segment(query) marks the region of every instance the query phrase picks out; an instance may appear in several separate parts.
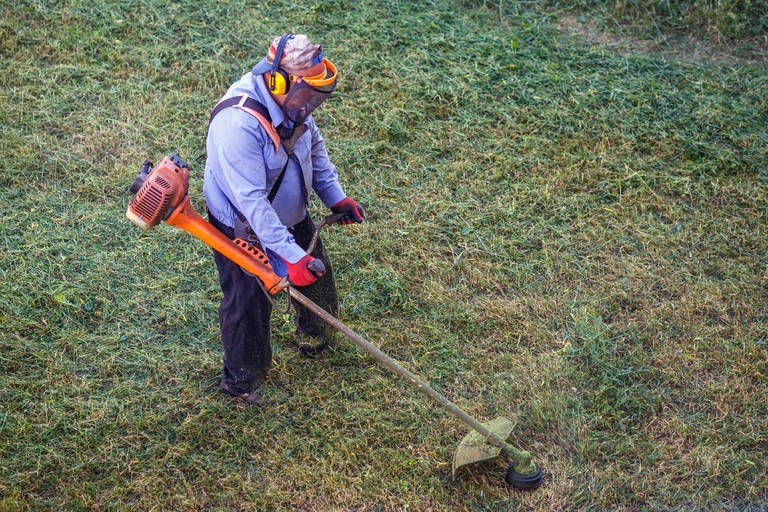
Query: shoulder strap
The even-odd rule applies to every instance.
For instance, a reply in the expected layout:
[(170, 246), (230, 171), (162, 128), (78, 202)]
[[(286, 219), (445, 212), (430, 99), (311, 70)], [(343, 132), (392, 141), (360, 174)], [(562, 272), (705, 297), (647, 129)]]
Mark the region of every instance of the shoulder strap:
[[(246, 95), (241, 95), (225, 99), (218, 103), (214, 108), (209, 119), (208, 128), (216, 115), (223, 110), (230, 107), (239, 108), (247, 112), (257, 118), (262, 126), (270, 136), (277, 150), (281, 144), (281, 140), (277, 131), (274, 127), (268, 109), (262, 104), (256, 100)], [(288, 165), (288, 160), (278, 176), (267, 198), (270, 203), (272, 203), (284, 178)], [(233, 205), (232, 206), (236, 215), (241, 222), (247, 222), (243, 214)], [(291, 150), (288, 158), (294, 160), (300, 168), (300, 164)], [(303, 180), (301, 183), (306, 202), (307, 196)], [(306, 129), (306, 125), (300, 125), (303, 129), (298, 135), (303, 134)], [(294, 137), (293, 143), (299, 137)]]
[[(214, 108), (209, 119), (208, 128), (216, 115), (223, 110), (230, 107), (239, 108), (247, 112), (257, 118), (262, 126), (267, 132), (275, 145), (276, 151), (280, 146), (280, 138), (272, 123), (271, 117), (267, 108), (262, 104), (256, 100), (246, 95), (241, 95), (225, 99), (218, 103)], [(286, 162), (268, 196), (268, 201), (272, 203), (283, 180), (288, 166), (288, 162)], [(245, 222), (245, 218), (241, 212), (232, 205), (233, 209), (240, 220)]]
[(209, 128), (212, 121), (217, 114), (223, 110), (230, 107), (239, 108), (256, 117), (271, 139), (277, 151), (280, 145), (280, 137), (277, 132), (272, 123), (271, 117), (267, 108), (255, 99), (243, 94), (243, 95), (231, 97), (221, 101), (214, 108), (210, 116), (208, 126)]

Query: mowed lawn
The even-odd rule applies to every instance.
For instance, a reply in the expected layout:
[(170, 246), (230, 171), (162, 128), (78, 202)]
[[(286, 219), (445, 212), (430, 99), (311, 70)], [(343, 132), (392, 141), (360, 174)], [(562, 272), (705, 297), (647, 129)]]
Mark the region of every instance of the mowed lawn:
[[(768, 230), (766, 185), (768, 181), (768, 66), (759, 38), (743, 46), (725, 38), (658, 37), (666, 25), (639, 32), (617, 29), (604, 10), (583, 2), (392, 1), (290, 2), (112, 0), (102, 1), (6, 1), (0, 11), (0, 281), (0, 510), (415, 510), (764, 510), (768, 505)], [(451, 476), (452, 452), (468, 430), (340, 335), (330, 352), (309, 360), (294, 351), (291, 319), (276, 311), (273, 323), (274, 364), (267, 386), (272, 404), (251, 409), (218, 393), (221, 353), (216, 316), (220, 294), (211, 251), (192, 236), (165, 225), (144, 233), (125, 219), (130, 185), (143, 161), (176, 152), (190, 163), (192, 202), (203, 213), (204, 132), (210, 109), (228, 86), (262, 57), (271, 38), (289, 29), (320, 41), (340, 72), (339, 90), (315, 115), (346, 190), (366, 207), (366, 224), (328, 230), (324, 237), (333, 261), (342, 303), (340, 319), (482, 421), (506, 415), (517, 423), (509, 442), (531, 451), (546, 474), (541, 489), (523, 494), (504, 484), (505, 460), (486, 462)], [(311, 211), (317, 219), (326, 213), (315, 198)]]

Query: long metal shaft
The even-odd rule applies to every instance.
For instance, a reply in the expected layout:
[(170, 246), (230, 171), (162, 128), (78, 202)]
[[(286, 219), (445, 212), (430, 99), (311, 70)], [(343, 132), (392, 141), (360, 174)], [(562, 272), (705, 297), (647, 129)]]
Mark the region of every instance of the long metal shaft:
[(481, 435), (492, 445), (499, 448), (509, 457), (515, 460), (517, 471), (523, 474), (534, 471), (530, 452), (519, 450), (506, 442), (491, 431), (485, 426), (431, 387), (422, 379), (405, 368), (374, 345), (352, 330), (344, 324), (294, 288), (285, 289), (291, 297), (303, 305), (335, 329), (346, 336), (388, 368), (411, 384), (420, 392), (436, 401), (439, 405)]

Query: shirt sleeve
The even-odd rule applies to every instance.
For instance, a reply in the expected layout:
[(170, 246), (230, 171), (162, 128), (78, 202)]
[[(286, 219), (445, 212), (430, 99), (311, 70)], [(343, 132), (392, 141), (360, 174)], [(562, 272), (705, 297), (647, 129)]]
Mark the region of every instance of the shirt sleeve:
[(218, 175), (214, 177), (220, 182), (226, 183), (227, 197), (247, 220), (265, 248), (274, 252), (289, 262), (294, 263), (301, 259), (306, 253), (296, 244), (294, 239), (283, 224), (267, 199), (267, 177), (263, 153), (264, 145), (271, 142), (260, 127), (253, 126), (246, 122), (231, 123), (228, 129), (209, 133), (215, 138), (210, 145), (216, 153), (219, 164)]
[(346, 197), (346, 195), (338, 180), (338, 173), (336, 168), (329, 158), (324, 141), (313, 119), (309, 127), (312, 136), (311, 145), (311, 154), (313, 169), (312, 187), (326, 207), (331, 207)]

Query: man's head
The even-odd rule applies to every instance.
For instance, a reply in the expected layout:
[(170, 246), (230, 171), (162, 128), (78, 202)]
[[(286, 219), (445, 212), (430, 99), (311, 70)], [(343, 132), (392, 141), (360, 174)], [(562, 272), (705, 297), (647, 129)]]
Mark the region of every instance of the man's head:
[(263, 75), (269, 90), (276, 102), (283, 107), (284, 115), (295, 123), (300, 124), (325, 100), (336, 87), (337, 73), (335, 66), (328, 60), (324, 58), (322, 46), (311, 43), (306, 35), (295, 35), (289, 32), (274, 39), (264, 59), (254, 67), (253, 74)]

